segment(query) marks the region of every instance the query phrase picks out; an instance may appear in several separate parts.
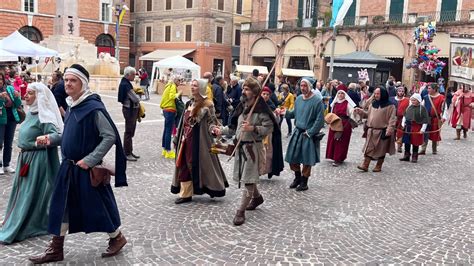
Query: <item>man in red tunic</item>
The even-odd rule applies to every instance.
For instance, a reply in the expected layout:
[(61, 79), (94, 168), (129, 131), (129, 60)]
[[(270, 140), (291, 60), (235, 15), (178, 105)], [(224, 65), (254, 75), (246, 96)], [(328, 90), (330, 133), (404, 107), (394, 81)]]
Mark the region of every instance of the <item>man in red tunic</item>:
[(463, 131), (464, 138), (467, 138), (467, 132), (471, 126), (472, 109), (474, 108), (474, 96), (470, 89), (470, 87), (466, 85), (462, 85), (456, 92), (453, 97), (452, 104), (453, 108), (450, 122), (453, 128), (456, 128), (456, 136), (455, 140), (460, 140), (461, 130)]
[(408, 97), (406, 97), (406, 89), (403, 87), (399, 87), (397, 90), (397, 94), (395, 98), (395, 99), (397, 103), (397, 111), (396, 115), (397, 117), (397, 121), (396, 125), (397, 131), (396, 136), (397, 150), (400, 154), (402, 151), (402, 146), (403, 128), (401, 125), (402, 120), (404, 116), (405, 111), (409, 105), (410, 101)]
[(445, 120), (444, 108), (445, 104), (445, 96), (439, 93), (437, 84), (430, 84), (428, 87), (428, 95), (424, 96), (423, 101), (424, 101), (424, 105), (427, 110), (430, 117), (430, 123), (427, 130), (431, 132), (425, 135), (425, 140), (419, 153), (420, 155), (424, 155), (426, 152), (426, 148), (428, 143), (428, 139), (432, 141), (432, 150), (433, 154), (437, 154), (437, 146), (439, 141), (441, 141), (440, 129)]

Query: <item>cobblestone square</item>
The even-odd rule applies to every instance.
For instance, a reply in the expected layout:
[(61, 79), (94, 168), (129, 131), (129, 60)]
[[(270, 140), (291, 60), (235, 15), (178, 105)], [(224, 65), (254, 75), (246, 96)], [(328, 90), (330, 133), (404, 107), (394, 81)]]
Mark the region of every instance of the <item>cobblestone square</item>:
[[(388, 157), (381, 173), (362, 173), (355, 168), (362, 158), (362, 127), (356, 128), (353, 134), (347, 162), (339, 167), (332, 167), (330, 161), (324, 160), (313, 169), (308, 191), (296, 192), (287, 188), (293, 177), (287, 164), (283, 174), (270, 180), (262, 177), (260, 187), (265, 203), (256, 210), (246, 213), (247, 221), (242, 227), (232, 226), (232, 219), (240, 199), (240, 192), (231, 177), (232, 162), (222, 156), (221, 160), (230, 182), (226, 197), (211, 199), (207, 196), (195, 196), (192, 203), (180, 205), (173, 203), (176, 196), (169, 192), (174, 161), (161, 158), (161, 138), (164, 121), (159, 108), (159, 96), (152, 94), (152, 99), (146, 102), (146, 118), (138, 125), (133, 150), (142, 157), (137, 162), (128, 162), (128, 187), (114, 189), (122, 220), (122, 230), (129, 242), (120, 254), (104, 260), (99, 256), (107, 246), (107, 234), (74, 234), (66, 237), (65, 252), (65, 264), (216, 264), (366, 264), (437, 263), (474, 264), (474, 134), (470, 133), (467, 139), (454, 141), (454, 129), (447, 127), (443, 129), (438, 155), (432, 155), (430, 148), (417, 164), (398, 161), (401, 154)], [(8, 246), (0, 246), (0, 264), (26, 264), (29, 256), (43, 252), (51, 236), (41, 236)], [(102, 96), (122, 135), (124, 128), (121, 106), (116, 100), (116, 92), (103, 92)], [(0, 175), (0, 212), (3, 219), (10, 192), (13, 175)], [(325, 138), (321, 148), (321, 157), (325, 158)], [(283, 136), (287, 133), (286, 123), (282, 123)], [(284, 150), (289, 139), (283, 138)], [(15, 147), (13, 158), (19, 154)]]

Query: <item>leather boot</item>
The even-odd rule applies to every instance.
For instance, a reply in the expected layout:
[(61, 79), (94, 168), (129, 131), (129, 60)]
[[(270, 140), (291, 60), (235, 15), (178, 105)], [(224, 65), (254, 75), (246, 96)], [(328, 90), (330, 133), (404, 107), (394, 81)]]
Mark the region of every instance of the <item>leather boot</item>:
[(309, 177), (306, 177), (302, 176), (301, 179), (301, 181), (299, 185), (297, 186), (296, 191), (303, 191), (308, 190), (308, 181)]
[(384, 162), (384, 158), (380, 158), (382, 159), (378, 159), (376, 165), (373, 169), (372, 171), (375, 172), (381, 172), (383, 163)]
[(411, 162), (413, 163), (417, 163), (418, 159), (418, 157), (419, 153), (414, 152), (412, 156), (412, 158)]
[(397, 143), (397, 151), (398, 153), (402, 153), (402, 143)]
[(121, 232), (120, 232), (118, 236), (114, 238), (110, 238), (109, 241), (109, 245), (105, 253), (102, 253), (102, 257), (110, 257), (115, 255), (124, 247), (127, 242), (127, 241)]
[(295, 188), (300, 184), (301, 180), (301, 172), (297, 171), (299, 172), (295, 172), (295, 177), (293, 181), (290, 185), (289, 188), (291, 189)]
[(53, 236), (53, 237), (48, 247), (43, 254), (29, 258), (30, 261), (35, 264), (41, 264), (53, 262), (62, 261), (64, 258), (64, 253), (63, 249), (64, 245), (64, 241), (65, 237), (63, 236)]
[(467, 138), (467, 130), (463, 130), (463, 138)]
[(460, 140), (461, 133), (461, 129), (456, 129), (456, 138), (453, 139), (455, 140)]
[(404, 157), (403, 157), (398, 160), (403, 161), (410, 161), (410, 154), (411, 156), (410, 152), (406, 151), (405, 150)]
[(236, 214), (233, 220), (234, 225), (239, 226), (245, 223), (245, 211), (239, 210), (237, 210)]
[(368, 168), (370, 164), (371, 159), (369, 157), (365, 157), (363, 162), (362, 165), (356, 167), (359, 169), (365, 172), (369, 171), (368, 170)]
[(418, 155), (424, 155), (426, 154), (427, 142), (425, 142), (421, 145), (421, 149), (418, 153)]
[(437, 154), (437, 143), (438, 142), (434, 141), (432, 143), (432, 152), (433, 154)]
[(246, 208), (246, 210), (254, 210), (260, 205), (265, 202), (261, 194), (259, 197), (253, 198), (252, 199), (249, 204)]

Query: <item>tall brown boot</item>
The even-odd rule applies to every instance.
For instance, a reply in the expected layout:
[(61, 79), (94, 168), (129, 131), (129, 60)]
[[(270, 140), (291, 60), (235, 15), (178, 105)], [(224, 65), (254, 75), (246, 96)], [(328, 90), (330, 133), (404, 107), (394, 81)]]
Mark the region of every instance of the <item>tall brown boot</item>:
[(437, 154), (437, 141), (432, 141), (432, 152), (433, 154)]
[(453, 139), (455, 140), (460, 140), (461, 133), (461, 129), (456, 129), (456, 138)]
[(375, 172), (381, 172), (383, 163), (384, 162), (384, 158), (380, 158), (379, 160), (378, 158), (376, 165), (373, 169), (372, 171)]
[(364, 159), (363, 163), (359, 166), (357, 166), (357, 168), (365, 172), (369, 171), (368, 170), (368, 168), (370, 164), (371, 159), (368, 157), (364, 157)]
[(127, 242), (126, 238), (125, 238), (121, 232), (114, 238), (110, 238), (108, 247), (105, 252), (100, 255), (103, 257), (110, 257), (115, 255), (124, 247)]
[(43, 254), (29, 258), (30, 261), (35, 264), (41, 264), (60, 261), (64, 260), (64, 253), (63, 249), (64, 245), (64, 241), (65, 237), (63, 236), (53, 236), (53, 237), (48, 247)]
[(425, 142), (421, 145), (421, 149), (418, 153), (418, 155), (425, 155), (426, 153), (427, 144), (429, 143)]

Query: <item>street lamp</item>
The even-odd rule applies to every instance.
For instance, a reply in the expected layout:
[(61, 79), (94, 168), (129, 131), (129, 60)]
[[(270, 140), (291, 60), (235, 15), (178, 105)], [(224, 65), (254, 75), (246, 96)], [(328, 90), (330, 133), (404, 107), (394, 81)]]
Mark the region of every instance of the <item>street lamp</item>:
[(120, 50), (119, 46), (120, 34), (120, 30), (119, 30), (121, 22), (120, 19), (122, 12), (128, 11), (129, 10), (128, 6), (124, 4), (122, 5), (119, 3), (118, 3), (111, 9), (115, 12), (116, 20), (116, 38), (115, 36), (116, 44), (115, 43), (116, 47), (115, 46), (116, 54), (115, 56), (120, 65), (120, 53), (119, 55)]

